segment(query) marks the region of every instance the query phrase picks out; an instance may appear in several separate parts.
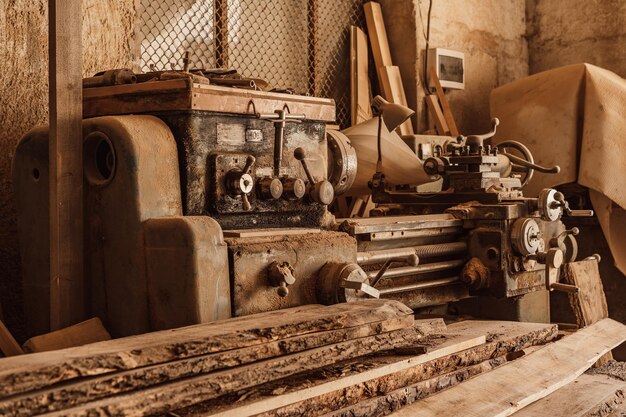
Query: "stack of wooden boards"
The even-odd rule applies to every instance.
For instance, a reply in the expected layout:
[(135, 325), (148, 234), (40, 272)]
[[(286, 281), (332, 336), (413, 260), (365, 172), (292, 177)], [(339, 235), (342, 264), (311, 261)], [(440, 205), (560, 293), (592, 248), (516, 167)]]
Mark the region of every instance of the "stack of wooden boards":
[(396, 301), (368, 300), (362, 302), (330, 306), (312, 305), (97, 343), (81, 347), (14, 357), (0, 360), (0, 415), (25, 416), (39, 414), (66, 416), (200, 415), (246, 416), (251, 415), (364, 415), (384, 415), (445, 388), (507, 363), (528, 347), (553, 340), (557, 335), (557, 326), (525, 323), (466, 321), (445, 325), (441, 319), (415, 320), (411, 310)]

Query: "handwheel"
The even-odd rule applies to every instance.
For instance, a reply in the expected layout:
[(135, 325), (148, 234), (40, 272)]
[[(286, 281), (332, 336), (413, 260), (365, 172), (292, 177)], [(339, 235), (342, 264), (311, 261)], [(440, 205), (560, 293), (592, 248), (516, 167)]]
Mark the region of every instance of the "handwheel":
[[(518, 173), (525, 173), (525, 175), (521, 181), (522, 188), (528, 184), (532, 178), (535, 170), (535, 168), (529, 165), (534, 165), (534, 159), (530, 150), (520, 142), (510, 140), (501, 142), (496, 145), (501, 152), (511, 160), (512, 171)], [(506, 148), (511, 148), (516, 150), (522, 154), (523, 159), (509, 153), (503, 152)]]

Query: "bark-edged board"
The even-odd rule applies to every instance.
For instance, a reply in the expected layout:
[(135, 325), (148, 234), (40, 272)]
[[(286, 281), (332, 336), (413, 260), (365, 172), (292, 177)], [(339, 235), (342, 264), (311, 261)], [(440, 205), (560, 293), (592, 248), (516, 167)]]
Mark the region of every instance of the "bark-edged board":
[(448, 390), (417, 402), (400, 410), (392, 415), (398, 417), (410, 416), (414, 417), (440, 415), (463, 415), (469, 417), (493, 417), (508, 416), (516, 412), (573, 381), (590, 367), (600, 356), (626, 340), (626, 326), (611, 319), (605, 319), (580, 330), (529, 355), (495, 370), (486, 375), (482, 375)]
[[(410, 315), (384, 321), (365, 324), (360, 326), (307, 334), (253, 346), (173, 361), (79, 380), (11, 397), (0, 402), (0, 415), (17, 415), (21, 416), (32, 415), (64, 409), (118, 394), (143, 389), (160, 384), (234, 367), (307, 350), (406, 328), (412, 327), (413, 319)], [(423, 323), (419, 326), (414, 326), (423, 336), (432, 330), (429, 323)]]
[[(275, 380), (340, 361), (392, 349), (397, 346), (413, 344), (424, 336), (416, 328), (407, 328), (390, 332), (339, 343), (221, 371), (189, 378), (126, 394), (113, 396), (77, 407), (48, 414), (52, 416), (73, 416), (150, 415), (188, 406), (222, 395)], [(465, 341), (472, 344), (484, 342), (484, 337)]]
[[(500, 357), (524, 350), (533, 345), (546, 343), (555, 338), (558, 330), (555, 325), (512, 322), (482, 321), (469, 321), (449, 325), (447, 329), (448, 338), (441, 338), (436, 334), (431, 338), (440, 345), (447, 340), (460, 338), (459, 334), (474, 335), (487, 335), (487, 343), (419, 364), (401, 371), (389, 374), (300, 401), (297, 395), (292, 396), (297, 402), (257, 415), (267, 417), (278, 414), (284, 417), (298, 417), (302, 415), (319, 415), (366, 401), (376, 395), (380, 395), (465, 367), (475, 365), (496, 357)], [(228, 412), (232, 415), (247, 415), (246, 410), (255, 415), (255, 410), (270, 408), (277, 396), (301, 392), (309, 388), (339, 380), (345, 380), (364, 371), (382, 367), (407, 359), (407, 356), (394, 354), (376, 355), (346, 361), (229, 395), (175, 412), (182, 417), (201, 416), (217, 416)]]
[(79, 347), (8, 358), (0, 361), (0, 398), (41, 388), (60, 382), (86, 376), (92, 376), (185, 358), (266, 343), (272, 341), (322, 331), (352, 327), (396, 317), (412, 315), (413, 311), (399, 302), (387, 300), (366, 300), (361, 302), (330, 306), (310, 305), (224, 320), (97, 343)]

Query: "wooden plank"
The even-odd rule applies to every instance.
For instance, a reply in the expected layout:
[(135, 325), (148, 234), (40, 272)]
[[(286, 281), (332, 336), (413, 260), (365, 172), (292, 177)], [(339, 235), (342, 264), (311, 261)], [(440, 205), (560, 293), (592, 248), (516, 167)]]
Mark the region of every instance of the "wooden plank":
[[(563, 268), (564, 275), (563, 280), (565, 283), (576, 286), (581, 290), (577, 293), (568, 295), (569, 301), (575, 315), (577, 323), (579, 327), (585, 327), (609, 316), (607, 302), (600, 275), (597, 260), (593, 259), (569, 263), (565, 264)], [(597, 362), (596, 366), (600, 366), (613, 359), (610, 351)]]
[(443, 113), (443, 115), (447, 123), (450, 133), (450, 135), (455, 137), (459, 135), (459, 132), (457, 128), (456, 124), (444, 91), (441, 85), (434, 66), (431, 66), (429, 72), (430, 80), (435, 87), (437, 97), (438, 97)]
[[(316, 385), (246, 404), (227, 410), (223, 410), (213, 413), (208, 413), (204, 415), (217, 415), (225, 417), (238, 417), (251, 416), (267, 412), (271, 415), (275, 414), (272, 410), (313, 399), (318, 402), (316, 398), (334, 392), (342, 392), (352, 386), (376, 379), (382, 378), (455, 353), (467, 349), (480, 345), (485, 342), (485, 336), (460, 336), (445, 340), (438, 349), (423, 355), (397, 358), (391, 362), (374, 368), (360, 368), (360, 372), (353, 373), (348, 376), (320, 383)], [(302, 415), (302, 408), (297, 408), (297, 415)]]
[(321, 331), (352, 327), (395, 317), (412, 316), (413, 311), (401, 303), (391, 300), (365, 300), (359, 302), (329, 306), (311, 305), (292, 308), (151, 333), (92, 344), (87, 346), (6, 359), (0, 362), (0, 397), (46, 387), (50, 384), (86, 376), (92, 376), (200, 355), (261, 344), (290, 337)]
[[(557, 336), (557, 326), (544, 324), (486, 321), (468, 321), (461, 323), (455, 323), (448, 326), (445, 337), (433, 335), (433, 342), (440, 346), (445, 342), (452, 343), (466, 337), (489, 334), (489, 342), (452, 354), (419, 363), (405, 369), (348, 386), (341, 383), (340, 389), (328, 392), (299, 401), (298, 393), (323, 384), (330, 384), (334, 381), (347, 381), (366, 370), (371, 370), (387, 366), (406, 359), (408, 357), (395, 354), (370, 356), (344, 362), (240, 392), (235, 395), (227, 396), (182, 410), (176, 410), (176, 414), (181, 416), (220, 415), (227, 412), (231, 415), (256, 415), (255, 410), (269, 410), (257, 416), (265, 416), (280, 415), (284, 417), (298, 417), (302, 415), (319, 415), (356, 404), (378, 395), (382, 396), (395, 390), (469, 366), (494, 358), (504, 356), (512, 352), (517, 352), (534, 344), (547, 342)], [(283, 405), (283, 395), (293, 394), (294, 402), (271, 409), (276, 402)]]
[[(405, 106), (408, 106), (399, 67), (395, 66), (385, 66), (379, 68), (382, 94), (384, 98), (391, 102)], [(410, 119), (406, 121), (398, 128), (401, 135), (411, 135), (415, 133)]]
[(49, 149), (50, 192), (50, 328), (54, 330), (72, 325), (84, 319), (83, 246), (83, 188), (82, 111), (82, 2), (78, 0), (50, 0), (48, 4), (49, 26)]
[(351, 42), (350, 46), (351, 62), (350, 78), (351, 82), (351, 124), (355, 125), (372, 118), (370, 82), (369, 77), (368, 55), (367, 36), (361, 29), (355, 26), (351, 26)]
[[(9, 415), (16, 410), (29, 410), (29, 413), (37, 414), (55, 411), (77, 406), (117, 394), (148, 388), (156, 385), (205, 374), (295, 353), (326, 346), (326, 352), (335, 352), (343, 346), (335, 347), (330, 345), (345, 343), (363, 343), (358, 340), (384, 333), (407, 329), (412, 335), (415, 328), (418, 335), (425, 335), (424, 330), (432, 330), (431, 323), (421, 323), (420, 327), (414, 327), (411, 315), (348, 328), (312, 333), (253, 346), (205, 355), (119, 372), (111, 373), (37, 391), (32, 391), (0, 402), (0, 415)], [(272, 368), (282, 364), (293, 370), (293, 359), (298, 356), (264, 362), (263, 372), (271, 374)], [(216, 381), (226, 380), (229, 374), (222, 372), (222, 378)], [(242, 370), (236, 368), (229, 372), (233, 375)], [(300, 353), (304, 359), (310, 352)], [(247, 377), (255, 372), (247, 372)], [(317, 366), (312, 361), (311, 366)]]
[(287, 104), (291, 113), (306, 114), (308, 119), (336, 123), (335, 102), (331, 99), (233, 88), (221, 86), (194, 84), (187, 79), (170, 80), (84, 89), (84, 117), (94, 117), (104, 115), (132, 114), (159, 111), (194, 110), (215, 111), (239, 114), (271, 113)]
[(581, 417), (606, 415), (623, 403), (626, 390), (626, 382), (604, 375), (591, 375), (583, 374), (574, 381), (549, 395), (514, 414), (515, 417)]
[(24, 349), (28, 352), (42, 352), (55, 350), (84, 345), (112, 339), (110, 335), (104, 327), (99, 318), (93, 318), (66, 328), (42, 335), (36, 336), (28, 340), (24, 344)]
[(436, 130), (438, 135), (446, 136), (450, 134), (450, 132), (446, 121), (444, 117), (439, 103), (436, 95), (430, 95), (426, 97), (427, 106), (435, 124)]
[[(424, 336), (416, 328), (407, 328), (381, 334), (347, 341), (230, 369), (189, 378), (126, 394), (113, 396), (77, 407), (49, 414), (52, 416), (132, 415), (151, 415), (190, 405), (226, 394), (348, 359), (392, 349), (397, 346), (414, 343)], [(473, 339), (471, 343), (484, 342), (484, 336), (480, 339)]]
[(392, 61), (381, 7), (379, 3), (371, 1), (364, 4), (363, 6), (372, 52), (377, 73), (379, 77), (379, 84), (380, 82), (380, 76), (379, 69), (385, 66), (392, 65)]
[(5, 357), (20, 355), (24, 353), (22, 349), (8, 329), (5, 325), (1, 319), (0, 322), (0, 350)]
[(440, 415), (462, 415), (470, 417), (508, 416), (564, 386), (573, 381), (590, 367), (600, 356), (626, 340), (626, 326), (610, 319), (604, 319), (596, 323), (503, 367), (497, 369), (486, 375), (482, 375), (448, 390), (405, 407), (392, 415), (398, 417), (409, 416), (414, 417)]

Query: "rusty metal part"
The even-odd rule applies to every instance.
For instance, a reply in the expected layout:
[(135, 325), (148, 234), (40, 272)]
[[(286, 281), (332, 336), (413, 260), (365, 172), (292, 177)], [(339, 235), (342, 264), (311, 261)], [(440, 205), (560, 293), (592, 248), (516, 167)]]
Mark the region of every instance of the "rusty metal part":
[(269, 177), (265, 177), (257, 180), (257, 189), (260, 197), (267, 200), (272, 199), (278, 199), (282, 196), (283, 192), (283, 185), (279, 178), (275, 178)]
[(89, 88), (107, 86), (126, 84), (133, 84), (137, 82), (137, 78), (133, 71), (127, 68), (123, 68), (121, 69), (117, 69), (100, 72), (92, 77), (84, 78), (82, 82), (83, 88)]
[(357, 169), (357, 159), (356, 150), (352, 146), (349, 139), (344, 134), (337, 130), (327, 130), (328, 154), (328, 179), (333, 186), (334, 190), (336, 196), (341, 195), (348, 191), (356, 179)]
[(448, 243), (425, 245), (402, 248), (387, 249), (363, 252), (357, 252), (357, 263), (361, 265), (370, 265), (384, 262), (389, 259), (395, 257), (406, 257), (414, 254), (421, 258), (425, 258), (450, 255), (462, 253), (467, 250), (467, 244), (464, 242), (451, 242)]
[(245, 166), (241, 169), (236, 168), (229, 171), (226, 175), (225, 181), (226, 183), (226, 188), (229, 194), (234, 197), (240, 196), (242, 200), (242, 207), (244, 211), (251, 211), (251, 204), (248, 197), (254, 188), (254, 181), (252, 175), (250, 174), (252, 166), (257, 159), (249, 154), (246, 159)]
[(254, 79), (246, 78), (232, 78), (212, 77), (208, 77), (210, 83), (216, 85), (238, 87), (250, 89), (257, 89), (256, 81)]
[(277, 110), (273, 113), (267, 114), (256, 113), (256, 117), (260, 119), (274, 122), (275, 132), (273, 168), (274, 172), (274, 177), (280, 177), (280, 169), (282, 162), (282, 156), (284, 144), (284, 130), (287, 122), (300, 122), (306, 119), (306, 115), (302, 114), (290, 114), (286, 104), (282, 109)]
[(580, 292), (580, 288), (576, 286), (567, 284), (558, 283), (554, 283), (550, 285), (550, 290), (554, 290), (569, 293), (575, 294)]
[(539, 250), (540, 242), (540, 231), (539, 226), (535, 220), (531, 218), (521, 218), (516, 220), (512, 227), (511, 234), (511, 242), (513, 247), (519, 254), (524, 256), (534, 254)]
[(268, 267), (268, 275), (270, 283), (273, 287), (277, 287), (277, 294), (281, 297), (287, 297), (289, 293), (289, 289), (288, 286), (293, 284), (297, 281), (294, 275), (294, 268), (286, 261), (281, 262), (273, 261)]
[(288, 200), (298, 200), (303, 198), (306, 193), (306, 186), (303, 180), (298, 178), (284, 177), (281, 180), (283, 187), (283, 197)]
[(461, 281), (468, 285), (471, 288), (475, 290), (488, 287), (491, 279), (491, 271), (479, 258), (473, 257), (464, 266), (460, 276)]
[[(414, 275), (430, 272), (442, 271), (444, 270), (457, 268), (463, 266), (465, 262), (462, 260), (457, 259), (455, 260), (450, 260), (414, 266), (394, 268), (386, 271), (381, 278), (391, 278)], [(367, 271), (368, 278), (373, 279), (378, 273), (378, 271)]]
[(418, 256), (414, 253), (404, 257), (393, 257), (386, 260), (382, 266), (377, 272), (376, 276), (371, 279), (371, 286), (374, 287), (385, 274), (393, 263), (401, 263), (410, 266), (414, 267), (419, 264), (419, 260)]
[(325, 205), (331, 204), (334, 198), (334, 189), (330, 182), (323, 179), (319, 181), (316, 181), (311, 172), (306, 161), (306, 153), (304, 149), (299, 147), (294, 150), (294, 156), (301, 164), (304, 170), (310, 184), (309, 195), (314, 202)]
[(389, 295), (412, 291), (432, 288), (444, 286), (458, 283), (460, 281), (458, 277), (448, 277), (450, 278), (445, 278), (430, 280), (402, 286), (396, 286), (387, 288), (383, 288), (379, 290), (381, 296)]
[(317, 289), (317, 298), (319, 303), (326, 304), (332, 304), (357, 300), (368, 296), (378, 298), (380, 294), (378, 290), (369, 285), (369, 280), (366, 274), (358, 264), (349, 262), (328, 262), (322, 268), (319, 274)]

